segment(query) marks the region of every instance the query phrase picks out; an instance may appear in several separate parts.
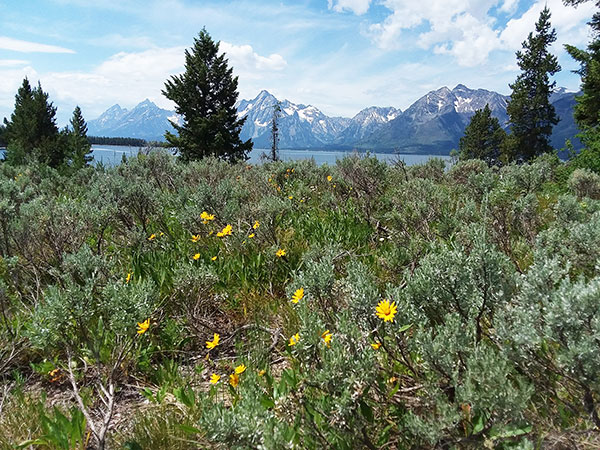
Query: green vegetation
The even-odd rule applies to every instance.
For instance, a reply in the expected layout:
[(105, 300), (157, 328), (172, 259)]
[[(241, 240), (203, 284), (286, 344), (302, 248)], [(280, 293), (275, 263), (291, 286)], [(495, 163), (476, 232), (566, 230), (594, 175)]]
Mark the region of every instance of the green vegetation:
[(55, 119), (56, 109), (50, 101), (48, 94), (42, 90), (41, 84), (32, 89), (27, 78), (25, 78), (15, 97), (15, 108), (10, 121), (4, 118), (4, 126), (0, 131), (0, 145), (7, 144), (5, 159), (9, 164), (20, 165), (30, 163), (37, 163), (54, 168), (60, 168), (62, 172), (75, 170), (87, 166), (91, 161), (91, 146), (87, 139), (87, 126), (81, 112), (80, 107), (76, 107), (70, 122), (71, 126), (59, 132)]
[(238, 78), (233, 76), (233, 69), (229, 67), (225, 54), (219, 55), (219, 42), (215, 43), (204, 28), (195, 39), (192, 49), (185, 51), (185, 72), (181, 75), (172, 76), (165, 84), (163, 95), (176, 103), (175, 110), (182, 118), (183, 125), (170, 121), (178, 135), (168, 132), (164, 135), (171, 146), (177, 148), (181, 157), (185, 161), (197, 160), (209, 156), (215, 156), (232, 162), (246, 159), (246, 155), (252, 148), (252, 140), (242, 142), (239, 136), (246, 118), (238, 119), (236, 110)]
[(600, 278), (600, 179), (595, 173), (546, 155), (528, 164), (489, 168), (484, 161), (467, 160), (446, 170), (439, 159), (416, 167), (389, 166), (372, 158), (347, 157), (332, 168), (308, 162), (231, 165), (212, 158), (186, 164), (164, 153), (142, 154), (113, 169), (85, 168), (69, 176), (42, 165), (0, 166), (0, 447), (70, 448), (274, 448), (535, 448), (541, 446), (598, 446), (600, 388), (598, 351)]
[(502, 154), (506, 140), (506, 133), (501, 127), (497, 118), (492, 117), (489, 105), (486, 105), (483, 110), (476, 111), (459, 142), (460, 159), (479, 159), (483, 160), (490, 165), (500, 164), (500, 158)]
[(511, 98), (507, 107), (511, 131), (509, 142), (511, 160), (519, 159), (528, 160), (553, 150), (549, 141), (553, 125), (559, 123), (554, 108), (549, 99), (557, 82), (550, 83), (549, 77), (561, 70), (556, 57), (549, 53), (548, 47), (557, 39), (555, 30), (551, 29), (549, 8), (545, 7), (536, 24), (536, 34), (530, 33), (527, 40), (523, 44), (523, 51), (517, 51), (517, 63), (522, 72), (514, 83), (510, 85), (512, 91)]

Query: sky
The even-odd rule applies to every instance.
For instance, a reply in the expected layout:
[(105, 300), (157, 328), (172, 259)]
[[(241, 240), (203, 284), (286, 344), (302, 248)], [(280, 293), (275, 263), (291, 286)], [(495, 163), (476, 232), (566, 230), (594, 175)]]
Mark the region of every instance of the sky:
[(239, 80), (239, 99), (252, 99), (264, 88), (280, 99), (315, 106), (328, 115), (351, 117), (368, 106), (393, 106), (403, 110), (429, 91), (445, 86), (452, 88), (458, 84), (510, 94), (509, 85), (519, 73), (515, 54), (534, 27), (541, 11), (546, 4), (552, 13), (551, 22), (557, 33), (557, 40), (550, 50), (559, 58), (563, 70), (554, 77), (558, 85), (573, 91), (579, 90), (580, 78), (571, 72), (579, 67), (564, 50), (565, 42), (585, 49), (590, 37), (588, 22), (596, 9), (591, 1), (576, 7), (564, 6), (561, 0), (237, 0), (0, 0), (0, 118), (9, 117), (13, 110), (15, 94), (25, 76), (35, 85), (39, 81), (56, 107), (58, 123), (61, 127), (67, 123), (75, 106), (79, 105), (86, 120), (93, 120), (114, 103), (128, 109), (147, 98), (168, 110), (175, 106), (161, 94), (165, 80), (184, 71), (184, 53), (204, 27), (225, 53)]

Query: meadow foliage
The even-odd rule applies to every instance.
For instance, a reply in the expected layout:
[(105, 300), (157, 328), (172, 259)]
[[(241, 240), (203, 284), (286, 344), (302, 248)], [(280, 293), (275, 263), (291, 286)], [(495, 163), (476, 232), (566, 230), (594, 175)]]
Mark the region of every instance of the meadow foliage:
[(163, 152), (139, 155), (114, 168), (84, 168), (69, 177), (43, 165), (0, 166), (0, 448), (273, 448), (519, 448), (599, 446), (600, 359), (600, 205), (598, 173), (545, 155), (527, 164), (488, 167), (485, 162), (467, 159), (448, 168), (437, 159), (420, 166), (389, 165), (368, 157), (349, 156), (333, 166), (318, 166), (311, 161), (230, 164), (211, 158), (185, 165)]

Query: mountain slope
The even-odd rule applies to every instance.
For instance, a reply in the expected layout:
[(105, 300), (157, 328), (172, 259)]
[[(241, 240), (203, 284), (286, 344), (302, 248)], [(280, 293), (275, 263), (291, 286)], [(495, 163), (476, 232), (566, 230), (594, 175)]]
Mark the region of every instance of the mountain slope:
[(149, 140), (164, 140), (164, 135), (167, 130), (174, 132), (173, 127), (169, 124), (169, 119), (177, 122), (178, 118), (174, 112), (162, 109), (157, 106), (147, 98), (130, 111), (122, 108), (118, 105), (111, 107), (97, 119), (88, 122), (88, 135), (93, 136), (120, 137), (131, 137)]
[[(510, 97), (482, 89), (471, 89), (459, 83), (452, 91), (446, 87), (427, 93), (403, 112), (393, 107), (367, 107), (351, 118), (329, 117), (313, 106), (293, 103), (288, 100), (280, 101), (266, 90), (261, 91), (253, 100), (241, 100), (237, 107), (239, 116), (247, 118), (240, 135), (243, 140), (252, 139), (256, 148), (271, 148), (271, 126), (275, 104), (279, 104), (281, 109), (278, 121), (280, 141), (279, 146), (283, 149), (354, 149), (419, 153), (448, 154), (451, 149), (458, 147), (458, 142), (475, 111), (489, 104), (493, 114), (506, 129), (508, 119), (506, 108)], [(177, 115), (172, 111), (160, 109), (152, 102), (145, 100), (130, 111), (117, 105), (110, 108), (97, 119), (88, 123), (88, 135), (115, 137), (135, 137), (151, 140), (164, 140), (165, 130), (173, 131), (168, 119), (179, 121)], [(550, 97), (561, 120), (554, 130), (551, 143), (559, 149), (565, 146), (565, 139), (570, 139), (577, 150), (582, 144), (574, 137), (578, 132), (572, 115), (576, 94), (559, 89)]]
[(309, 105), (295, 104), (287, 100), (280, 101), (267, 91), (263, 90), (253, 100), (241, 100), (238, 105), (238, 116), (247, 118), (240, 135), (242, 140), (253, 139), (255, 147), (262, 148), (267, 148), (271, 146), (271, 126), (275, 105), (279, 103), (281, 109), (279, 113), (278, 122), (280, 140), (279, 144), (280, 148), (309, 148), (322, 147), (333, 142), (336, 136), (347, 126), (349, 119), (334, 117), (328, 117), (315, 107)]
[[(359, 148), (416, 153), (448, 154), (452, 149), (457, 149), (459, 141), (476, 110), (484, 108), (488, 103), (494, 117), (498, 118), (501, 125), (508, 128), (508, 117), (506, 110), (510, 97), (482, 89), (472, 90), (460, 84), (451, 90), (447, 86), (430, 92), (419, 99), (395, 119), (377, 129), (371, 134), (355, 144)], [(557, 91), (551, 98), (561, 120), (554, 130), (551, 143), (557, 148), (563, 148), (565, 139), (570, 138), (576, 148), (581, 148), (580, 142), (572, 137), (578, 132), (572, 116), (575, 93), (568, 93), (563, 89)]]

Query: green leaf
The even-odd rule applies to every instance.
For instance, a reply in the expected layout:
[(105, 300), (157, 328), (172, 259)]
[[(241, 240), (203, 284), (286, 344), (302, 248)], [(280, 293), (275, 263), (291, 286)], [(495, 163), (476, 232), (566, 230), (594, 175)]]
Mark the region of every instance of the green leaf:
[(412, 324), (407, 324), (409, 325), (405, 325), (399, 328), (397, 332), (400, 333), (406, 331), (412, 327)]
[(178, 427), (179, 428), (184, 432), (188, 434), (201, 434), (202, 432), (201, 430), (192, 426), (183, 424), (179, 424)]
[(372, 408), (364, 401), (362, 399), (359, 403), (360, 408), (362, 415), (366, 418), (368, 422), (373, 423), (374, 421), (374, 416)]
[(473, 424), (473, 429), (472, 434), (476, 434), (481, 432), (484, 428), (485, 425), (485, 421), (482, 413), (476, 417), (475, 418)]
[(269, 397), (265, 394), (263, 394), (260, 400), (263, 407), (268, 408), (266, 409), (274, 408), (275, 406), (275, 402)]

